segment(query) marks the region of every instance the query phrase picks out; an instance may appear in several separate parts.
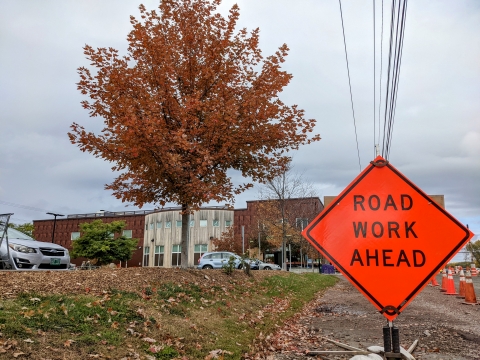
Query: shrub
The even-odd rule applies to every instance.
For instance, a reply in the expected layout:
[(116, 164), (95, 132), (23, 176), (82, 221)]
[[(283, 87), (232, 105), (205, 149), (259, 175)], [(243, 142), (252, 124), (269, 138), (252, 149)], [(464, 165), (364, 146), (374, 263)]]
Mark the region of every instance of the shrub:
[(227, 263), (222, 266), (222, 269), (225, 274), (230, 275), (232, 274), (235, 268), (235, 257), (231, 255)]

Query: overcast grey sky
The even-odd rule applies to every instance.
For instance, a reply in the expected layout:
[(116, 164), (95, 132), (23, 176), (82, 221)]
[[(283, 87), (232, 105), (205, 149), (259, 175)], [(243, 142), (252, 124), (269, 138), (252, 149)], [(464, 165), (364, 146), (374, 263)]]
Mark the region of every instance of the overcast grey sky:
[[(127, 0), (82, 1), (64, 0), (1, 0), (0, 5), (0, 110), (1, 127), (0, 156), (0, 213), (14, 212), (13, 222), (19, 223), (48, 217), (43, 210), (66, 214), (125, 209), (124, 205), (102, 188), (114, 178), (110, 169), (111, 165), (84, 153), (68, 142), (67, 131), (74, 120), (92, 130), (99, 128), (99, 119), (90, 119), (80, 105), (82, 97), (76, 89), (77, 67), (89, 65), (82, 52), (84, 43), (96, 47), (115, 47), (125, 54), (127, 34), (130, 30), (129, 15), (137, 16), (139, 2)], [(462, 222), (468, 224), (474, 233), (480, 233), (480, 1), (443, 1), (411, 0), (408, 5), (402, 64), (390, 162), (428, 194), (444, 194), (448, 211)], [(282, 95), (282, 101), (305, 108), (307, 118), (317, 118), (317, 131), (323, 137), (320, 142), (302, 148), (294, 157), (294, 167), (317, 186), (319, 196), (338, 194), (359, 172), (349, 93), (338, 1), (334, 0), (239, 0), (225, 0), (220, 9), (223, 14), (236, 2), (241, 8), (240, 27), (261, 28), (261, 45), (264, 55), (269, 55), (285, 42), (290, 46), (290, 53), (284, 67), (295, 76)], [(372, 1), (342, 0), (362, 169), (373, 159), (373, 34)], [(253, 189), (237, 198), (236, 207), (244, 207), (246, 200), (257, 198), (257, 190)], [(384, 16), (387, 23), (391, 1), (384, 0)], [(380, 31), (381, 0), (377, 0), (377, 26)], [(148, 9), (156, 8), (158, 1), (144, 1)], [(380, 62), (380, 40), (377, 36), (377, 67)], [(7, 204), (18, 204), (38, 209), (31, 210)], [(384, 60), (387, 45), (384, 38)]]

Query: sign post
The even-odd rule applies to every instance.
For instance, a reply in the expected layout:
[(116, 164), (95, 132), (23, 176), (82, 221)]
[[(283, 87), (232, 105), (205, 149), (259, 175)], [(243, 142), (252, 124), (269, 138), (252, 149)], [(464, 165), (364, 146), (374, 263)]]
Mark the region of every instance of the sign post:
[(302, 234), (325, 257), (372, 303), (389, 322), (390, 329), (395, 329), (391, 323), (422, 289), (427, 285), (429, 281), (473, 236), (471, 232), (383, 158), (378, 156), (306, 227)]

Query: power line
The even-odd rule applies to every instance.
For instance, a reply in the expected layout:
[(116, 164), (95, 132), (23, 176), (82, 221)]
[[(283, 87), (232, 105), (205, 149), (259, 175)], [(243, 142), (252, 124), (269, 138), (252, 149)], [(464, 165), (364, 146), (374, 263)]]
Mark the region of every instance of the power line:
[(387, 120), (387, 110), (389, 103), (390, 80), (391, 72), (391, 63), (392, 45), (394, 17), (394, 12), (396, 0), (393, 0), (391, 8), (390, 34), (389, 43), (389, 55), (387, 75), (387, 85), (385, 99), (384, 123), (383, 126), (383, 139), (382, 152), (382, 156), (385, 157), (385, 144), (386, 140)]
[(21, 208), (27, 210), (42, 212), (48, 212), (49, 210), (38, 208), (30, 206), (13, 203), (0, 200), (0, 204), (13, 207)]
[(25, 223), (30, 223), (31, 221), (32, 220), (23, 219), (15, 217), (11, 216), (13, 217), (10, 217), (10, 220), (21, 221)]
[(343, 13), (342, 11), (341, 0), (339, 0), (339, 3), (341, 19), (343, 38), (344, 45), (347, 70), (349, 86), (350, 95), (352, 112), (355, 132), (356, 145), (357, 149), (358, 162), (360, 171), (361, 173), (361, 165), (359, 149), (357, 131), (355, 115), (353, 102), (353, 98), (351, 85), (351, 81), (349, 67), (348, 57), (347, 50), (345, 33), (344, 26)]
[[(391, 117), (391, 126), (389, 134), (387, 152), (387, 157), (389, 157), (391, 146), (392, 135), (393, 131), (393, 127), (395, 119), (396, 104), (397, 100), (398, 88), (402, 57), (403, 47), (403, 43), (405, 27), (406, 14), (407, 6), (407, 0), (403, 1), (402, 13), (400, 23), (400, 28), (397, 32), (397, 43), (400, 43), (397, 47), (398, 52), (396, 53), (395, 80), (393, 99)], [(398, 28), (398, 20), (397, 18), (397, 30)], [(399, 6), (400, 9), (400, 3)]]
[(381, 30), (380, 51), (380, 66), (379, 87), (379, 93), (378, 114), (378, 136), (377, 138), (379, 142), (380, 140), (380, 133), (381, 127), (380, 123), (381, 119), (381, 106), (382, 92), (382, 88), (383, 56), (383, 39), (384, 19), (384, 15), (383, 17), (384, 11), (383, 12), (384, 7), (384, 3), (383, 0), (382, 0), (381, 23)]
[(396, 89), (395, 89), (397, 82), (398, 56), (399, 29), (400, 17), (400, 2), (397, 8), (397, 13), (396, 24), (395, 37), (393, 41), (394, 45), (393, 65), (392, 76), (392, 87), (390, 96), (389, 111), (389, 116), (387, 120), (388, 124), (386, 144), (385, 157), (388, 157), (390, 146), (390, 142), (391, 136), (393, 129), (393, 116), (392, 118), (394, 104), (396, 95)]
[(398, 92), (399, 79), (403, 49), (403, 43), (405, 28), (407, 5), (407, 0), (393, 0), (391, 10), (390, 32), (389, 49), (389, 55), (385, 102), (382, 154), (384, 158), (388, 159), (390, 153), (393, 130)]

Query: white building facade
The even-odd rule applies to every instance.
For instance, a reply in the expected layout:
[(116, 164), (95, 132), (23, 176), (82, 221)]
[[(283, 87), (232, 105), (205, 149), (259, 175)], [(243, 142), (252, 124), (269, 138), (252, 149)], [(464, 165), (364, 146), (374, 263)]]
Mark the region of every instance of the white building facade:
[[(143, 267), (163, 267), (168, 268), (180, 266), (181, 262), (181, 238), (182, 218), (179, 207), (174, 209), (169, 209), (159, 210), (153, 213), (146, 215), (145, 220), (144, 245), (143, 248)], [(222, 233), (226, 231), (233, 226), (234, 216), (234, 210), (226, 207), (206, 207), (194, 212), (190, 215), (189, 234), (189, 250), (188, 248), (189, 267), (196, 266), (200, 257), (206, 252), (213, 250), (212, 239), (221, 237)]]

